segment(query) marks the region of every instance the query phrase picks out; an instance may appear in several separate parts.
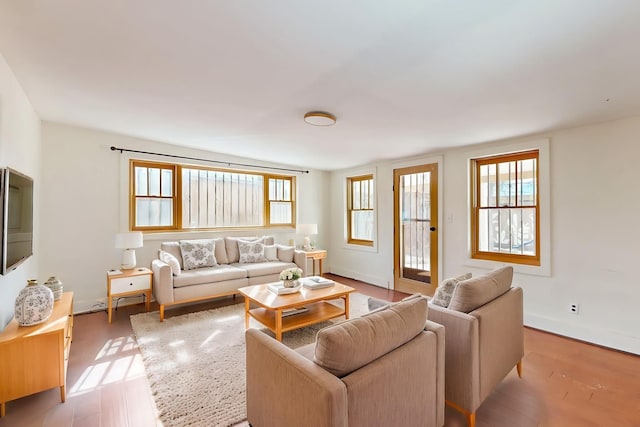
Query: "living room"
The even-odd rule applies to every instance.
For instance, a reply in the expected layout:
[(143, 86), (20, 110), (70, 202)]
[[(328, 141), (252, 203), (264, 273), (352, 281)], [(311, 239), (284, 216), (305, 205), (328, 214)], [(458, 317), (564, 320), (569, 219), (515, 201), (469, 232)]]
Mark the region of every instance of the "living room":
[[(541, 159), (541, 170), (545, 167), (549, 194), (541, 194), (546, 224), (542, 231), (543, 266), (534, 270), (516, 266), (514, 282), (524, 289), (524, 325), (640, 356), (636, 301), (640, 300), (640, 289), (635, 284), (636, 243), (640, 237), (638, 227), (634, 226), (640, 206), (640, 199), (636, 195), (634, 156), (640, 154), (640, 95), (636, 86), (616, 87), (611, 80), (600, 84), (597, 76), (585, 79), (598, 88), (599, 99), (592, 92), (580, 100), (584, 104), (601, 104), (610, 110), (589, 117), (589, 112), (579, 111), (560, 125), (550, 116), (536, 127), (512, 126), (513, 132), (490, 133), (488, 129), (474, 129), (475, 140), (451, 147), (424, 144), (410, 153), (404, 152), (383, 160), (366, 161), (338, 169), (305, 167), (310, 173), (297, 176), (297, 217), (300, 222), (318, 223), (317, 246), (326, 249), (325, 271), (385, 288), (393, 286), (393, 169), (426, 163), (438, 163), (440, 188), (440, 278), (454, 276), (469, 271), (480, 275), (496, 265), (471, 261), (468, 250), (468, 159), (478, 156), (538, 147), (545, 158)], [(5, 41), (0, 42), (0, 162), (34, 178), (34, 255), (15, 270), (0, 278), (0, 325), (4, 327), (13, 317), (15, 298), (30, 278), (43, 281), (53, 274), (64, 282), (65, 290), (74, 292), (76, 313), (103, 307), (106, 300), (106, 271), (120, 266), (121, 251), (114, 246), (114, 235), (129, 229), (128, 189), (128, 159), (137, 156), (110, 150), (112, 147), (273, 167), (299, 167), (288, 161), (289, 151), (278, 153), (281, 163), (188, 147), (111, 131), (99, 123), (90, 125), (57, 120), (54, 113), (44, 118), (30, 99), (37, 95), (29, 80), (20, 80), (19, 64), (12, 64)], [(344, 196), (345, 177), (368, 173), (374, 173), (377, 187), (377, 239), (374, 250), (357, 250), (344, 242)], [(144, 246), (136, 250), (139, 266), (148, 266), (155, 257), (161, 241), (181, 236), (179, 234), (145, 235)], [(600, 58), (591, 65), (613, 62), (612, 71), (603, 74), (637, 75), (639, 56), (628, 53), (616, 69), (615, 62)], [(302, 239), (293, 228), (269, 229), (279, 243)], [(627, 19), (617, 23), (630, 32), (629, 22), (638, 16), (637, 6), (627, 10)], [(619, 53), (616, 46), (599, 46), (596, 51)], [(200, 238), (224, 235), (224, 232), (196, 233)], [(573, 303), (579, 304), (578, 316), (567, 308)], [(621, 44), (633, 45), (628, 36), (620, 35)], [(81, 108), (93, 109), (90, 97)], [(507, 114), (511, 101), (504, 101), (502, 109)], [(336, 127), (348, 119), (338, 114)], [(301, 115), (287, 119), (302, 123)], [(337, 158), (343, 156), (341, 150), (331, 154)], [(547, 105), (532, 105), (532, 111)], [(589, 27), (588, 36), (598, 33)], [(144, 101), (136, 107), (145, 111)], [(465, 122), (457, 122), (457, 127), (465, 127)]]

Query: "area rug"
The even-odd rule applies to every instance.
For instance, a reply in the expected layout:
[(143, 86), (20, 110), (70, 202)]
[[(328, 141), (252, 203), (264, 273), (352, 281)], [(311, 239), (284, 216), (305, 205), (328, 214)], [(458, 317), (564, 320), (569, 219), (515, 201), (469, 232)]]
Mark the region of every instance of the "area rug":
[[(143, 313), (131, 316), (131, 322), (141, 353), (149, 383), (164, 427), (183, 426), (231, 426), (246, 419), (245, 372), (244, 303), (167, 318), (161, 324), (158, 312)], [(318, 330), (331, 324), (343, 321), (344, 316), (283, 334), (283, 343), (292, 348), (313, 342)], [(350, 315), (355, 318), (367, 312), (367, 296), (354, 292), (350, 298)], [(271, 332), (265, 329), (255, 320), (251, 318), (251, 326), (273, 336)], [(335, 300), (336, 305), (343, 300)]]

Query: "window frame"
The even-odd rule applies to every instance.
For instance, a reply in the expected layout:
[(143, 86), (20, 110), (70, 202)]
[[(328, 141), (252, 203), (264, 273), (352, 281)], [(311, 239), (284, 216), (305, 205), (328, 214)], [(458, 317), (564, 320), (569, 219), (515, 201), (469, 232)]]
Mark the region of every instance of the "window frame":
[(373, 247), (375, 243), (375, 231), (374, 229), (372, 240), (358, 239), (352, 238), (352, 213), (354, 212), (353, 205), (353, 182), (372, 181), (372, 187), (369, 192), (369, 204), (371, 207), (367, 209), (357, 209), (359, 211), (369, 211), (373, 212), (374, 220), (374, 225), (376, 212), (375, 206), (376, 202), (375, 191), (375, 179), (373, 173), (354, 176), (349, 176), (346, 178), (347, 184), (346, 199), (347, 244), (350, 244), (369, 247)]
[[(471, 258), (474, 259), (510, 263), (537, 267), (541, 266), (541, 218), (540, 193), (541, 189), (540, 182), (540, 149), (531, 149), (524, 151), (518, 151), (480, 157), (470, 159), (470, 190), (471, 202), (470, 222)], [(479, 249), (479, 217), (482, 210), (497, 208), (516, 209), (520, 208), (535, 209), (535, 255), (520, 254), (483, 251)], [(480, 176), (481, 166), (494, 164), (498, 171), (498, 164), (502, 163), (536, 159), (535, 178), (535, 205), (509, 205), (499, 206), (499, 199), (496, 193), (496, 206), (483, 208), (479, 202), (481, 181)], [(497, 190), (500, 181), (495, 184)]]
[[(205, 165), (197, 165), (139, 159), (129, 159), (128, 211), (129, 215), (129, 229), (133, 231), (152, 232), (184, 232), (230, 230), (246, 230), (250, 229), (282, 227), (295, 228), (296, 224), (296, 177), (292, 175), (282, 175), (237, 169), (209, 167)], [(264, 206), (262, 214), (263, 225), (186, 228), (182, 227), (183, 214), (182, 209), (182, 181), (183, 169), (194, 169), (230, 173), (263, 176), (263, 198)], [(136, 226), (136, 198), (142, 196), (136, 196), (135, 191), (135, 166), (151, 168), (171, 169), (173, 174), (172, 193), (173, 224), (167, 226)], [(291, 191), (291, 223), (281, 223), (271, 224), (270, 215), (269, 182), (273, 179), (290, 181)]]

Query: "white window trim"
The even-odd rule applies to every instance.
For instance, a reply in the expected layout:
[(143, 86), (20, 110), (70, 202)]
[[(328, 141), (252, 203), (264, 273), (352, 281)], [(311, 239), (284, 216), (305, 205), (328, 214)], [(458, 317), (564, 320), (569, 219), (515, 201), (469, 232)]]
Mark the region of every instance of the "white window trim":
[[(505, 265), (512, 265), (516, 273), (551, 277), (551, 227), (550, 223), (551, 217), (550, 168), (549, 139), (539, 139), (530, 141), (509, 143), (484, 147), (467, 153), (467, 256), (465, 265), (490, 270)], [(470, 185), (473, 171), (470, 166), (473, 159), (496, 155), (506, 154), (532, 150), (538, 150), (539, 154), (538, 176), (540, 223), (540, 265), (536, 266), (477, 259), (472, 258), (471, 235), (473, 231), (471, 226), (472, 222), (471, 197), (473, 191)]]

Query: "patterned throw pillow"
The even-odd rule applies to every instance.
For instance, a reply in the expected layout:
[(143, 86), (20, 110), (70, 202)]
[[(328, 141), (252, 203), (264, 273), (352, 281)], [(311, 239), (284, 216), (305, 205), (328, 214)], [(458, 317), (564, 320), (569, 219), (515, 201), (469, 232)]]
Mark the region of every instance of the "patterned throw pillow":
[(211, 267), (217, 265), (216, 259), (214, 254), (215, 246), (214, 240), (210, 239), (202, 239), (198, 240), (183, 240), (179, 241), (183, 262), (184, 270), (190, 270), (203, 267)]
[(178, 259), (170, 253), (162, 250), (159, 250), (159, 259), (169, 265), (171, 269), (174, 276), (177, 276), (181, 274), (181, 268)]
[(472, 273), (467, 273), (454, 278), (445, 279), (438, 287), (433, 297), (430, 301), (432, 304), (447, 308), (449, 305), (455, 288), (459, 282), (472, 278)]
[(257, 242), (246, 242), (238, 239), (239, 259), (239, 263), (252, 263), (265, 262), (268, 260), (264, 255), (264, 244)]

